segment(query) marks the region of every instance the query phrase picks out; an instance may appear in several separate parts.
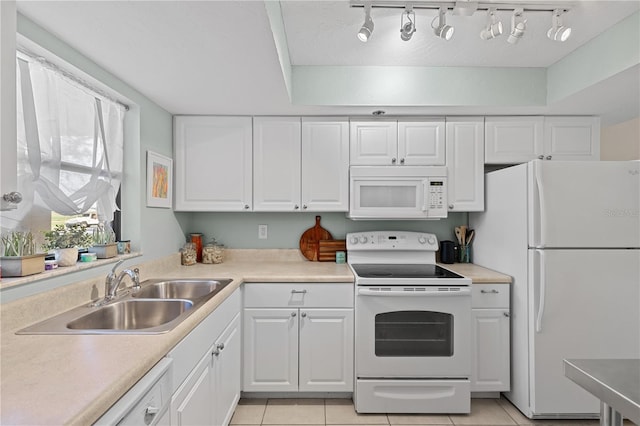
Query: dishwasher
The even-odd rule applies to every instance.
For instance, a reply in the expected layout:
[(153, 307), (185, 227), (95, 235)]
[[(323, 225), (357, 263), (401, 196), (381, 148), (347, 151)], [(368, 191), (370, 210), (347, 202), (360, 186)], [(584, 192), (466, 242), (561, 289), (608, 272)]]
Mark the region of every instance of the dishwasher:
[(170, 426), (169, 408), (171, 399), (171, 376), (170, 372), (173, 359), (163, 358), (103, 415), (96, 421), (95, 425), (113, 425), (124, 426), (128, 425), (163, 426)]

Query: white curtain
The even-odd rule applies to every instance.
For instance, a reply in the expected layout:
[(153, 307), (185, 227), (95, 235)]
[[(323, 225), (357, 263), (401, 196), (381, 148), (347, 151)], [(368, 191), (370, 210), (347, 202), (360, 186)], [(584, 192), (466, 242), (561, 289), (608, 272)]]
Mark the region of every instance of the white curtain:
[(96, 204), (100, 220), (112, 221), (116, 207), (115, 200), (122, 176), (123, 158), (123, 137), (124, 107), (100, 96), (38, 61), (18, 59), (18, 158), (19, 180), (24, 200), (19, 210), (27, 213), (33, 205), (43, 204), (52, 211), (65, 215), (83, 214)]

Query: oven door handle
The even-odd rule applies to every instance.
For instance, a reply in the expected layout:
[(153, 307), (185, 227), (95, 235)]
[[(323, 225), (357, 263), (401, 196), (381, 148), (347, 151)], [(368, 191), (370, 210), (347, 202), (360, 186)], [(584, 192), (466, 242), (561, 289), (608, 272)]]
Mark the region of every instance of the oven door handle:
[(460, 288), (454, 291), (444, 290), (433, 290), (415, 291), (393, 290), (377, 290), (366, 288), (358, 288), (358, 295), (363, 296), (390, 297), (415, 297), (419, 296), (438, 297), (445, 297), (468, 296), (471, 294), (471, 289), (466, 287), (464, 288)]

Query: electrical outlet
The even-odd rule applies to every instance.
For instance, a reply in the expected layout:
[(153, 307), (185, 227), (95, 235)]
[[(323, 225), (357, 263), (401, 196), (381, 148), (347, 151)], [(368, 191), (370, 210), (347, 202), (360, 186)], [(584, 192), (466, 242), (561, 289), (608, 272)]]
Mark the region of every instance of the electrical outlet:
[(268, 226), (265, 224), (261, 225), (258, 225), (258, 238), (261, 239), (267, 239), (268, 237)]

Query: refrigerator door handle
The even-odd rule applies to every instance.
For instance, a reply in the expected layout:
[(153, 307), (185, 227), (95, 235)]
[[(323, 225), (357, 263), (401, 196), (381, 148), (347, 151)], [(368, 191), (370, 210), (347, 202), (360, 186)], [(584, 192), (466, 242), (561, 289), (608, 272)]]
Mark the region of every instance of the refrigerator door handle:
[(539, 293), (538, 307), (536, 317), (536, 324), (535, 329), (538, 334), (542, 331), (542, 321), (544, 313), (545, 305), (545, 298), (546, 286), (545, 277), (546, 273), (545, 268), (545, 254), (543, 250), (536, 250), (536, 252), (539, 256), (539, 262), (536, 269), (538, 271), (539, 275), (537, 282), (539, 285), (538, 289)]
[(546, 219), (545, 215), (546, 213), (544, 192), (542, 182), (542, 165), (534, 162), (534, 167), (535, 179), (538, 192), (538, 204), (539, 212), (538, 210), (539, 224), (538, 235), (533, 237), (537, 237), (537, 241), (534, 240), (535, 246), (543, 246), (543, 239), (545, 234), (546, 228)]

